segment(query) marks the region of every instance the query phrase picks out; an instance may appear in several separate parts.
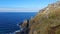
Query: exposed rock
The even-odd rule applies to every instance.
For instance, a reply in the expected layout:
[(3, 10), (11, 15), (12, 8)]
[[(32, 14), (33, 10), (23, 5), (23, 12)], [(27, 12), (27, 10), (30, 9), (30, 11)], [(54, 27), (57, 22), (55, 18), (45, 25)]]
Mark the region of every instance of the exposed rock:
[(29, 20), (24, 20), (24, 22), (20, 24), (19, 25), (21, 29), (20, 28), (20, 32), (16, 32), (16, 34), (28, 34), (29, 32)]

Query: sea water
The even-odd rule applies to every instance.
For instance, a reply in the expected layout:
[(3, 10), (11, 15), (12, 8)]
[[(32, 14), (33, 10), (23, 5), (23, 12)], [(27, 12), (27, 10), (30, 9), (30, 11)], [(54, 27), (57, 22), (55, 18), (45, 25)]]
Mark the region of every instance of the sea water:
[(11, 33), (11, 34), (16, 31), (20, 29), (18, 25), (17, 27), (17, 24), (24, 21), (24, 19), (30, 19), (30, 18), (35, 16), (36, 14), (36, 12), (0, 12), (0, 34), (6, 34)]

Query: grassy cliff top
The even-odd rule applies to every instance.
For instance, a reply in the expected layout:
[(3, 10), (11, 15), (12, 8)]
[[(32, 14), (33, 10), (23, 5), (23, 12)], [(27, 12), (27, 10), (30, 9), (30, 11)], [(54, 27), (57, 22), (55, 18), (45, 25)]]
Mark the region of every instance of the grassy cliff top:
[[(60, 2), (57, 2), (49, 5), (45, 8), (39, 11), (39, 13), (33, 18), (35, 19), (30, 20), (31, 29), (30, 27), (31, 31), (30, 29), (30, 34), (33, 32), (33, 33), (40, 34), (48, 34), (48, 31), (50, 27), (55, 27), (59, 25), (60, 25)], [(40, 13), (40, 11), (41, 11), (41, 12)], [(57, 30), (56, 31), (57, 33)], [(60, 31), (59, 30), (59, 32), (60, 32)]]

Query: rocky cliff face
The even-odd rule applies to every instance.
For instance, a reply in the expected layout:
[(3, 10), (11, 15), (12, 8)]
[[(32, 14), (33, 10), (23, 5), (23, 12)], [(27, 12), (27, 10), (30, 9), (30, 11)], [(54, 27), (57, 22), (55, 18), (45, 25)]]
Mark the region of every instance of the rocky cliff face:
[(52, 4), (50, 4), (45, 8), (39, 11), (42, 11), (38, 13), (34, 18), (35, 19), (30, 20), (30, 26), (31, 24), (30, 29), (30, 33), (28, 34), (60, 34), (59, 31), (60, 33), (60, 28), (59, 30), (60, 26), (60, 1), (57, 2)]
[(29, 27), (27, 24), (28, 28), (27, 31), (29, 28), (29, 33), (27, 34), (60, 34), (60, 1), (57, 2), (52, 4), (50, 4), (46, 7), (39, 11), (39, 12), (34, 18), (29, 20), (30, 21), (25, 24), (29, 23)]
[(29, 20), (24, 20), (24, 23), (23, 21), (20, 25), (19, 23), (20, 29), (21, 30), (15, 33), (17, 34), (28, 34), (29, 32)]

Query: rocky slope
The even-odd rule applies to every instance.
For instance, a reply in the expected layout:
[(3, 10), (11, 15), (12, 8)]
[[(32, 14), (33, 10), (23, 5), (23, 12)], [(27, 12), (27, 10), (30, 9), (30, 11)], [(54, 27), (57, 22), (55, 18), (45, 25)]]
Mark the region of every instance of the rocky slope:
[(60, 1), (57, 2), (52, 4), (49, 4), (48, 6), (41, 10), (40, 11), (34, 18), (30, 20), (30, 30), (29, 34), (60, 34), (60, 28), (59, 30), (60, 26)]
[[(29, 33), (27, 34), (60, 34), (60, 1), (57, 2), (52, 4), (50, 4), (46, 7), (40, 10), (38, 14), (32, 19), (28, 20), (30, 21), (25, 24), (29, 23), (30, 24), (26, 26), (29, 26), (25, 28), (29, 28), (26, 30), (29, 30)], [(25, 32), (26, 32), (26, 31), (25, 30)]]

